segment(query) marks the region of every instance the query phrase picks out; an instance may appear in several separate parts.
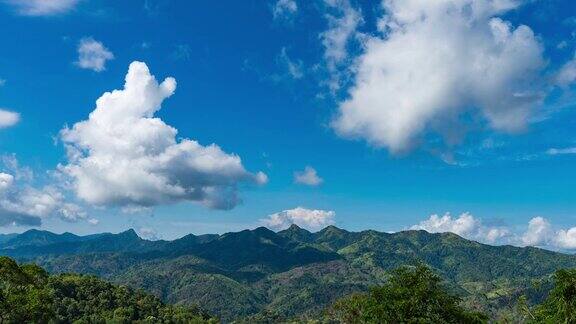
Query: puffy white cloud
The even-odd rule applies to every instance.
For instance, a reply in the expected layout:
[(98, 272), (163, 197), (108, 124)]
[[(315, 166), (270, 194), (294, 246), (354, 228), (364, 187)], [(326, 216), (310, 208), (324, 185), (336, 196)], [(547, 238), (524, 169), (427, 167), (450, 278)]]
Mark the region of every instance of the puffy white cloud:
[(40, 185), (35, 181), (33, 172), (29, 168), (20, 166), (14, 155), (7, 155), (1, 157), (0, 161), (3, 166), (3, 170), (0, 174), (0, 226), (14, 225), (35, 226), (39, 226), (45, 218), (53, 216), (69, 222), (76, 222), (80, 220), (86, 220), (87, 214), (80, 205), (70, 202), (67, 198), (62, 188), (52, 184), (46, 185)]
[(99, 220), (94, 218), (91, 218), (86, 221), (89, 223), (89, 224), (94, 226), (99, 224), (100, 221)]
[(307, 165), (303, 171), (296, 171), (294, 174), (294, 182), (297, 183), (311, 186), (315, 186), (319, 185), (323, 182), (322, 178), (318, 176), (317, 171), (313, 168)]
[(294, 0), (277, 0), (272, 9), (272, 12), (274, 19), (288, 19), (294, 15), (298, 10), (298, 6), (296, 1)]
[(447, 212), (444, 216), (435, 215), (431, 215), (428, 219), (423, 221), (418, 224), (411, 227), (414, 230), (425, 230), (431, 233), (438, 233), (451, 232), (463, 237), (474, 240), (487, 243), (497, 243), (511, 235), (508, 229), (501, 227), (488, 227), (483, 225), (481, 221), (469, 213), (464, 213), (457, 217), (453, 217)]
[(529, 222), (527, 231), (523, 234), (521, 238), (521, 242), (525, 245), (532, 246), (540, 246), (547, 245), (550, 241), (552, 237), (553, 233), (552, 228), (550, 224), (547, 220), (542, 217), (534, 217)]
[(316, 231), (334, 223), (335, 213), (334, 211), (320, 210), (313, 210), (300, 207), (283, 211), (269, 215), (267, 218), (260, 220), (264, 225), (275, 230), (281, 230), (287, 228), (291, 225), (294, 224), (312, 231)]
[(106, 48), (101, 42), (97, 41), (92, 38), (84, 38), (80, 40), (78, 47), (78, 54), (79, 56), (76, 65), (84, 69), (89, 69), (98, 72), (104, 71), (106, 68), (106, 62), (110, 60), (115, 59), (113, 53)]
[(438, 233), (451, 232), (459, 235), (465, 238), (489, 244), (512, 244), (518, 246), (533, 246), (542, 247), (555, 250), (576, 250), (576, 227), (565, 229), (555, 229), (549, 221), (542, 217), (534, 217), (528, 223), (525, 231), (513, 231), (512, 228), (504, 226), (487, 226), (483, 225), (481, 220), (468, 213), (464, 213), (458, 217), (453, 217), (448, 213), (442, 216), (432, 215), (429, 218), (409, 228), (415, 230), (425, 230), (432, 233)]
[(521, 239), (522, 245), (538, 246), (551, 248), (555, 249), (570, 250), (576, 249), (576, 227), (554, 230), (549, 221), (542, 217), (536, 217), (530, 220), (527, 231), (522, 235)]
[(576, 81), (576, 53), (574, 58), (563, 65), (556, 75), (556, 83), (562, 87), (568, 87)]
[(264, 173), (253, 174), (245, 170), (239, 156), (226, 153), (215, 143), (205, 147), (190, 139), (175, 139), (178, 131), (153, 115), (161, 108), (162, 102), (173, 94), (176, 88), (176, 79), (166, 78), (160, 85), (151, 74), (145, 63), (134, 62), (130, 65), (125, 81), (124, 89), (105, 93), (97, 100), (95, 109), (87, 119), (61, 131), (61, 138), (68, 151), (68, 164), (60, 166), (60, 170), (71, 177), (76, 195), (90, 204), (113, 206), (150, 206), (181, 201), (195, 201), (211, 208), (230, 209), (240, 202), (237, 188), (240, 183), (264, 183), (268, 180)]
[(492, 129), (510, 132), (518, 131), (524, 128), (533, 110), (541, 100), (538, 81), (538, 74), (544, 66), (543, 48), (530, 28), (524, 25), (516, 27), (498, 17), (517, 6), (519, 2), (510, 0), (385, 0), (383, 4), (386, 14), (378, 20), (379, 35), (363, 35), (363, 53), (358, 56), (354, 65), (355, 79), (348, 96), (339, 106), (339, 112), (332, 125), (339, 135), (352, 138), (362, 138), (377, 147), (385, 147), (394, 153), (409, 149), (419, 139), (429, 133), (439, 132), (450, 143), (459, 140), (451, 138), (450, 127), (458, 123), (459, 118), (469, 113), (483, 117)]
[(560, 230), (556, 233), (555, 240), (557, 246), (563, 249), (576, 249), (576, 227), (573, 227), (566, 230)]
[(20, 115), (18, 113), (0, 109), (0, 129), (10, 127), (18, 123), (20, 119)]
[(90, 220), (87, 220), (87, 215), (83, 208), (78, 205), (71, 203), (62, 203), (59, 209), (59, 212), (62, 219), (69, 222), (76, 222), (80, 220), (86, 220), (91, 224)]
[(45, 186), (39, 189), (33, 187), (25, 183), (21, 184), (15, 181), (15, 177), (7, 173), (0, 173), (0, 226), (14, 225), (35, 226), (39, 226), (44, 218), (49, 216), (56, 215), (65, 220), (72, 221), (76, 221), (81, 218), (82, 213), (81, 208), (73, 204), (66, 203), (64, 197), (61, 192), (54, 187), (50, 186)]
[(48, 16), (62, 14), (68, 12), (74, 8), (78, 4), (80, 0), (5, 0), (5, 2), (15, 7), (18, 12), (23, 15), (32, 16)]

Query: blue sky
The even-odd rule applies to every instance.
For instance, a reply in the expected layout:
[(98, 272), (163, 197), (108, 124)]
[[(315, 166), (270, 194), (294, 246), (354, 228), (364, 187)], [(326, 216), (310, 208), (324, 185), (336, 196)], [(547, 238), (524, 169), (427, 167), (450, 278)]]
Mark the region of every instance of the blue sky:
[[(574, 87), (576, 76), (576, 9), (570, 1), (441, 0), (436, 7), (424, 1), (349, 1), (345, 0), (213, 1), (201, 3), (165, 0), (131, 1), (73, 0), (27, 1), (7, 0), (0, 3), (2, 50), (0, 54), (0, 108), (20, 116), (0, 129), (0, 148), (4, 163), (2, 172), (13, 178), (0, 215), (0, 232), (24, 231), (32, 225), (57, 232), (116, 232), (133, 227), (149, 237), (172, 238), (189, 233), (226, 232), (263, 225), (279, 228), (293, 222), (314, 229), (333, 223), (351, 230), (373, 229), (390, 232), (415, 227), (436, 231), (451, 231), (482, 241), (550, 246), (569, 249), (576, 244), (569, 231), (576, 225), (576, 118)], [(206, 147), (214, 142), (221, 150), (212, 161), (221, 167), (183, 166), (177, 161), (151, 167), (152, 155), (137, 156), (112, 152), (90, 135), (102, 131), (97, 121), (65, 138), (61, 130), (86, 120), (105, 91), (122, 90), (128, 69), (133, 61), (144, 62), (158, 83), (171, 76), (178, 82), (175, 91), (138, 119), (158, 117), (167, 128), (177, 130), (177, 135), (168, 137), (178, 149), (186, 138)], [(186, 193), (173, 193), (139, 186), (137, 178), (96, 175), (94, 182), (85, 163), (113, 156), (133, 167), (102, 166), (99, 172), (130, 172), (144, 164), (148, 175), (160, 177), (163, 185), (178, 183)], [(529, 221), (541, 216), (550, 235), (529, 240)], [(41, 195), (50, 193), (49, 201), (38, 199), (35, 209), (14, 196)], [(102, 185), (102, 195), (80, 191), (81, 183)], [(201, 153), (183, 148), (179, 160), (194, 159)], [(564, 244), (550, 241), (559, 230), (568, 236)], [(66, 153), (66, 145), (84, 154), (75, 160)], [(485, 233), (495, 229), (507, 232), (493, 240)], [(127, 128), (113, 136), (128, 137), (136, 130)], [(435, 222), (429, 215), (451, 213)], [(126, 123), (121, 114), (109, 120)], [(206, 190), (201, 198), (190, 189)], [(130, 101), (117, 109), (139, 105)], [(158, 143), (145, 142), (152, 150)], [(112, 109), (103, 104), (104, 113)]]

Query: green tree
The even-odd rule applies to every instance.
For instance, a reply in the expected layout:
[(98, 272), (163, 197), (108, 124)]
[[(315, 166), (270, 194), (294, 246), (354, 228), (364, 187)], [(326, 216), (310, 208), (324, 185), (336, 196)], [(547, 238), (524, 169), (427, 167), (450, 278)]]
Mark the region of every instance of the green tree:
[(467, 311), (459, 305), (460, 299), (450, 293), (442, 286), (440, 277), (433, 273), (431, 269), (425, 266), (401, 267), (393, 271), (391, 276), (387, 283), (379, 287), (372, 288), (368, 294), (355, 294), (337, 301), (329, 311), (329, 318), (338, 322), (351, 323), (483, 323), (487, 321), (487, 317), (480, 313)]
[[(576, 323), (576, 269), (572, 269), (568, 270), (558, 270), (554, 276), (554, 286), (547, 297), (542, 304), (536, 306), (534, 312), (529, 313), (534, 323)], [(526, 312), (529, 312), (528, 307)]]
[(5, 257), (0, 257), (0, 324), (9, 323), (188, 323), (217, 323), (217, 321), (195, 307), (182, 307), (163, 304), (158, 298), (140, 291), (136, 291), (130, 288), (111, 284), (92, 276), (69, 274), (51, 276), (43, 269), (35, 265), (24, 265), (20, 266), (12, 259)]

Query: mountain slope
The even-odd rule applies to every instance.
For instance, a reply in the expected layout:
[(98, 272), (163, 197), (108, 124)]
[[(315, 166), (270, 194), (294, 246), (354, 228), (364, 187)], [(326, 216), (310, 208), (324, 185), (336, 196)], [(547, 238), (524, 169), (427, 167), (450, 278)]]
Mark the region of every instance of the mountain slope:
[(168, 302), (186, 304), (196, 301), (210, 312), (228, 320), (270, 310), (288, 316), (312, 316), (341, 296), (357, 291), (363, 291), (386, 280), (388, 271), (402, 265), (427, 264), (442, 276), (450, 288), (464, 297), (464, 301), (473, 307), (487, 311), (496, 318), (508, 301), (526, 293), (531, 300), (541, 299), (545, 294), (534, 286), (534, 281), (544, 288), (549, 283), (550, 275), (559, 268), (576, 268), (576, 256), (558, 253), (535, 248), (523, 248), (508, 246), (490, 246), (467, 240), (453, 234), (431, 234), (424, 231), (408, 231), (390, 234), (373, 231), (350, 232), (331, 226), (313, 234), (294, 225), (278, 233), (262, 228), (220, 235), (188, 236), (170, 242), (142, 240), (132, 231), (116, 234), (105, 234), (89, 237), (79, 237), (73, 242), (58, 242), (50, 244), (45, 240), (32, 240), (34, 245), (21, 244), (12, 248), (5, 248), (0, 243), (0, 253), (8, 253), (23, 260), (30, 259), (44, 266), (51, 272), (75, 272), (95, 274), (119, 283), (146, 290)]

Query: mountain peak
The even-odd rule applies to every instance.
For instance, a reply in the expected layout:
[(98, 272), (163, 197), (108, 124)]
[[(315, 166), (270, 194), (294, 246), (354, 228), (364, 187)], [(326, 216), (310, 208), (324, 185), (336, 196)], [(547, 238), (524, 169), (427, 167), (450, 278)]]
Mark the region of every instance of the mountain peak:
[(294, 231), (302, 230), (302, 228), (297, 225), (293, 223), (294, 224), (291, 224), (287, 230)]
[(349, 232), (343, 229), (337, 227), (333, 225), (329, 225), (320, 231), (319, 233), (339, 234), (344, 234), (349, 233)]
[(140, 238), (134, 229), (130, 228), (130, 229), (117, 234), (125, 237), (134, 238)]
[(302, 228), (295, 224), (292, 224), (290, 227), (284, 230), (278, 232), (278, 235), (294, 240), (298, 241), (309, 242), (313, 240), (313, 234), (307, 230)]

